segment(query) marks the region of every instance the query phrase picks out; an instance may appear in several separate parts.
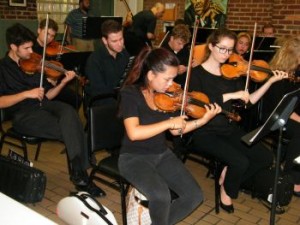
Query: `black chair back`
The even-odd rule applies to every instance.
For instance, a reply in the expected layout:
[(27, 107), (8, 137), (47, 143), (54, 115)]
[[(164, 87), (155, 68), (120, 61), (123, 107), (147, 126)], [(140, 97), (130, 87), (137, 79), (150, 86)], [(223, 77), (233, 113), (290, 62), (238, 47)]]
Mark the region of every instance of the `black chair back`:
[(124, 129), (122, 121), (118, 116), (118, 106), (117, 101), (112, 102), (107, 104), (99, 105), (95, 104), (97, 101), (96, 100), (107, 98), (117, 98), (116, 94), (106, 94), (104, 95), (98, 96), (91, 101), (88, 108), (88, 147), (91, 154), (96, 151), (105, 149), (109, 151), (114, 151), (120, 147), (122, 138), (124, 133)]

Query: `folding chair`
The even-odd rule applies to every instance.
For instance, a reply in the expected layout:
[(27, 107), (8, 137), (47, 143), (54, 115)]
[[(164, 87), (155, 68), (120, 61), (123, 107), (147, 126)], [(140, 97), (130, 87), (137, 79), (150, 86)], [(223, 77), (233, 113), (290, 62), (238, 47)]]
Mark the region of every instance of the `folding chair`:
[[(126, 197), (129, 187), (129, 183), (120, 175), (118, 167), (119, 150), (121, 145), (121, 141), (124, 133), (124, 129), (122, 121), (117, 116), (118, 107), (116, 98), (118, 96), (113, 93), (111, 94), (105, 94), (94, 97), (89, 103), (87, 110), (87, 122), (88, 142), (88, 146), (91, 164), (92, 164), (92, 170), (90, 176), (90, 180), (96, 180), (108, 186), (120, 191), (122, 216), (123, 224), (127, 225), (126, 212)], [(97, 163), (94, 159), (93, 154), (97, 151), (105, 149), (111, 154)], [(94, 104), (99, 100), (108, 99), (110, 98), (116, 100), (111, 103), (100, 105)], [(105, 178), (97, 176), (97, 174), (104, 175)], [(113, 182), (110, 180), (113, 179)]]

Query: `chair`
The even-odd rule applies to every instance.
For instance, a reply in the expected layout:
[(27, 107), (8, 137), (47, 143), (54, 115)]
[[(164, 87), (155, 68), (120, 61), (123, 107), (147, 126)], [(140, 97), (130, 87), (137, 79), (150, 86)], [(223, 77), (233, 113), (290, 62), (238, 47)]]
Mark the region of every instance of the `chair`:
[[(46, 139), (38, 137), (23, 134), (17, 131), (12, 127), (9, 128), (5, 131), (2, 125), (3, 122), (8, 121), (12, 119), (10, 115), (6, 113), (4, 109), (0, 109), (1, 119), (0, 131), (2, 135), (1, 137), (0, 146), (0, 154), (1, 154), (4, 142), (5, 143), (14, 146), (18, 148), (22, 149), (24, 155), (24, 159), (28, 161), (28, 155), (27, 144), (37, 145), (36, 152), (34, 160), (37, 161), (39, 156), (41, 145)], [(6, 141), (7, 137), (18, 141), (21, 144), (17, 144), (15, 143), (10, 141)]]
[[(123, 224), (127, 225), (126, 210), (126, 197), (129, 187), (129, 183), (120, 175), (118, 167), (119, 150), (121, 145), (121, 141), (124, 133), (124, 129), (122, 121), (117, 116), (117, 108), (118, 110), (117, 102), (103, 105), (93, 105), (98, 100), (111, 98), (116, 99), (117, 95), (113, 93), (111, 94), (105, 94), (93, 97), (88, 105), (87, 112), (87, 122), (88, 142), (88, 146), (91, 164), (92, 164), (92, 170), (90, 176), (90, 180), (96, 180), (119, 191), (121, 196), (121, 207)], [(107, 150), (110, 154), (109, 156), (99, 161), (98, 163), (94, 161), (93, 153), (103, 149)], [(100, 177), (96, 175), (100, 174), (105, 176)], [(113, 182), (110, 180), (113, 179)]]

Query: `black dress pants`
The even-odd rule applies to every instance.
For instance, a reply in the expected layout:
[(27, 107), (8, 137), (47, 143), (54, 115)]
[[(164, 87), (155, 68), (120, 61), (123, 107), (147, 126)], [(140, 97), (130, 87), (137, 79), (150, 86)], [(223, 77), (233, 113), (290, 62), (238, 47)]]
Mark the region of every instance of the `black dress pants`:
[(241, 140), (241, 137), (245, 134), (241, 129), (236, 128), (232, 134), (228, 135), (222, 133), (218, 134), (212, 133), (213, 134), (193, 135), (192, 142), (193, 150), (201, 153), (202, 152), (215, 158), (227, 165), (227, 172), (225, 177), (224, 186), (226, 193), (232, 198), (237, 198), (240, 187), (243, 182), (248, 181), (259, 171), (264, 168), (269, 167), (273, 161), (273, 157), (272, 153), (263, 146), (259, 144), (256, 144), (250, 147), (245, 145)]
[(13, 127), (18, 131), (25, 134), (50, 139), (62, 141), (66, 147), (69, 160), (72, 161), (76, 156), (80, 158), (81, 162), (81, 166), (83, 170), (87, 169), (89, 166), (87, 145), (83, 128), (79, 116), (71, 105), (58, 101), (44, 101), (39, 105), (29, 106), (21, 110), (14, 115), (13, 122)]

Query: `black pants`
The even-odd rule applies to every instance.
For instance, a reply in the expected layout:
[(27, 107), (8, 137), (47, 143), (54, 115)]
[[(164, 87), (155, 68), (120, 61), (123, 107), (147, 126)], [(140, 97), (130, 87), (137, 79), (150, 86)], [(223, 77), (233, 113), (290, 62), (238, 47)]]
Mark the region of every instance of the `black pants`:
[(81, 159), (81, 166), (83, 170), (89, 167), (88, 156), (86, 141), (84, 132), (82, 124), (79, 117), (77, 113), (72, 106), (62, 102), (58, 101), (44, 101), (39, 105), (31, 106), (16, 113), (13, 119), (13, 127), (18, 131), (22, 133), (39, 137), (56, 140), (62, 141), (66, 146), (68, 156), (71, 161), (77, 156)]
[(192, 141), (193, 150), (201, 153), (202, 152), (208, 155), (212, 156), (227, 165), (227, 172), (225, 177), (224, 186), (226, 193), (232, 198), (237, 198), (240, 186), (243, 182), (247, 181), (261, 169), (269, 167), (273, 161), (273, 157), (272, 153), (260, 144), (256, 144), (250, 147), (246, 146), (241, 140), (241, 138), (245, 133), (237, 128), (231, 135), (218, 134), (194, 135)]
[[(191, 213), (203, 200), (203, 195), (201, 190), (197, 183), (185, 166), (170, 150), (166, 150), (163, 154), (151, 154), (147, 155), (143, 154), (128, 154), (130, 153), (121, 154), (119, 160), (119, 165), (120, 173), (149, 200), (149, 209), (152, 225), (167, 225), (176, 224)], [(178, 196), (175, 200), (171, 202), (171, 198), (170, 189), (175, 192)]]

